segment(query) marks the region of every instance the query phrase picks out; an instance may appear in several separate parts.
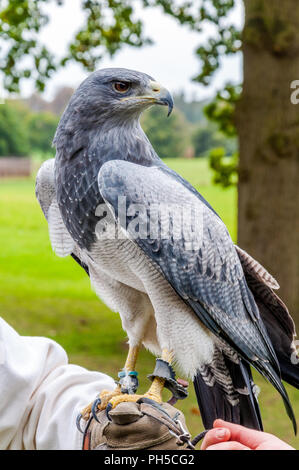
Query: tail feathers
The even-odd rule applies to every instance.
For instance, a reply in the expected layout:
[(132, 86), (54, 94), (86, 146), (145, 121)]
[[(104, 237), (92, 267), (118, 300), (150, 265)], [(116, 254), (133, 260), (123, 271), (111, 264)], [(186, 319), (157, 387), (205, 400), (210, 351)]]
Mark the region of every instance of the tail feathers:
[(227, 365), (230, 372), (235, 389), (239, 392), (240, 410), (241, 410), (240, 417), (240, 424), (254, 429), (263, 430), (263, 426), (257, 396), (258, 387), (254, 384), (249, 364), (242, 360), (237, 364), (230, 362), (226, 360)]
[(267, 304), (257, 301), (261, 315), (274, 348), (278, 359), (282, 379), (299, 390), (299, 362), (294, 341), (296, 334), (293, 321), (289, 314), (287, 309), (279, 298), (275, 295), (275, 299)]
[[(194, 380), (194, 386), (203, 423), (206, 429), (212, 428), (214, 420), (218, 418), (254, 429), (263, 430), (262, 422), (260, 414), (258, 402), (255, 393), (255, 386), (252, 380), (250, 368), (245, 362), (241, 361), (237, 364), (224, 357), (226, 373), (221, 364), (218, 370), (214, 366), (209, 368), (209, 375), (206, 371), (200, 370)], [(222, 381), (225, 373), (226, 375), (226, 384)]]
[[(299, 364), (294, 341), (296, 337), (295, 324), (286, 306), (273, 289), (278, 289), (279, 286), (273, 277), (255, 260), (243, 250), (238, 247), (236, 247), (245, 275), (247, 284), (253, 295), (269, 337), (273, 346), (278, 361), (282, 379), (294, 387), (299, 388)], [(293, 357), (297, 364), (291, 362)]]
[(278, 355), (279, 363), (280, 363), (282, 379), (284, 380), (291, 385), (298, 389), (299, 389), (299, 364), (292, 364), (291, 361), (282, 356)]
[(297, 433), (297, 425), (295, 416), (286, 390), (282, 382), (281, 383), (281, 378), (277, 375), (273, 368), (269, 364), (266, 368), (264, 364), (264, 367), (260, 369), (258, 365), (256, 368), (276, 389), (280, 394), (283, 400), (286, 411), (293, 425), (295, 436)]

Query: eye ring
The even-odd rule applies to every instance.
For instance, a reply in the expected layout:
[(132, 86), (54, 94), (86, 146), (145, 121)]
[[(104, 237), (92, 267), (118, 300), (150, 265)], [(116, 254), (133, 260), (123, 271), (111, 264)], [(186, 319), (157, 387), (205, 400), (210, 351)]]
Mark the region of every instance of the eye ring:
[(114, 82), (113, 85), (114, 90), (118, 92), (119, 93), (126, 93), (130, 88), (131, 84), (127, 82), (117, 81), (118, 82)]

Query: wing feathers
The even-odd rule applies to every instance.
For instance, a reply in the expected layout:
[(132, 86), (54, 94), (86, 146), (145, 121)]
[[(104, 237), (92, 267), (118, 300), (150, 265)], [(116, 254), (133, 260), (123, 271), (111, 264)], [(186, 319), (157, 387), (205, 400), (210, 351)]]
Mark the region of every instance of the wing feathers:
[(236, 245), (235, 247), (243, 267), (244, 271), (245, 271), (253, 275), (262, 282), (272, 289), (276, 290), (280, 287), (278, 283), (274, 277), (259, 263), (245, 251)]
[(64, 257), (72, 254), (75, 247), (75, 243), (66, 228), (64, 223), (57, 203), (54, 178), (54, 168), (55, 160), (51, 159), (44, 162), (38, 172), (36, 180), (36, 195), (41, 207), (48, 222), (50, 239), (53, 251), (59, 256)]
[[(279, 378), (279, 368), (276, 356), (253, 297), (247, 285), (239, 257), (225, 226), (218, 216), (185, 185), (173, 174), (168, 174), (163, 167), (145, 167), (124, 161), (113, 160), (104, 164), (99, 173), (98, 180), (100, 192), (105, 201), (113, 207), (116, 217), (127, 233), (157, 267), (180, 297), (190, 306), (204, 324), (216, 335), (225, 341), (246, 360), (250, 362), (257, 370), (269, 379), (282, 395), (289, 413), (294, 421), (289, 402)], [(154, 204), (188, 208), (193, 206), (198, 216), (196, 231), (188, 230), (192, 237), (187, 242), (183, 230), (179, 238), (161, 236), (162, 216), (158, 214), (158, 237), (152, 237), (148, 229), (142, 237), (130, 229), (133, 217), (128, 214), (118, 214), (118, 197), (126, 198), (126, 209), (135, 204), (141, 205), (145, 208), (139, 215), (139, 221), (143, 227), (149, 227), (150, 206)], [(273, 278), (251, 261), (247, 263), (250, 269), (256, 268), (260, 279), (265, 279), (270, 285), (275, 285)], [(191, 216), (183, 221), (191, 227), (194, 221)], [(173, 215), (170, 219), (174, 225)], [(151, 238), (156, 238), (154, 244)]]
[(75, 243), (71, 236), (67, 230), (61, 216), (58, 205), (56, 199), (54, 199), (48, 210), (48, 214), (49, 234), (52, 247), (57, 256), (64, 257), (69, 255), (73, 252), (75, 247)]

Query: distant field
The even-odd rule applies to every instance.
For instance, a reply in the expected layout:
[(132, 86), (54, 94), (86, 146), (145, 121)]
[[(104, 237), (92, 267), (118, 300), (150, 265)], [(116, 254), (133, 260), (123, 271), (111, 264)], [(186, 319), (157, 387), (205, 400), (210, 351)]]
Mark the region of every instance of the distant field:
[[(90, 287), (89, 280), (81, 268), (69, 258), (61, 259), (53, 255), (49, 242), (46, 222), (35, 198), (33, 180), (0, 180), (0, 315), (22, 334), (48, 336), (60, 343), (67, 351), (71, 362), (105, 372), (115, 377), (118, 371), (123, 365), (127, 350), (125, 333), (121, 329), (119, 316), (110, 312), (108, 308), (96, 298)], [(210, 203), (224, 220), (234, 240), (236, 240), (237, 198), (235, 187), (225, 190), (211, 185), (211, 173), (205, 160), (168, 160), (167, 163), (194, 185)], [(257, 381), (262, 390), (261, 397), (262, 412), (266, 430), (276, 434), (299, 448), (298, 439), (294, 438), (280, 398), (267, 383), (258, 377)], [(195, 413), (196, 401), (190, 386), (190, 397), (178, 405), (186, 414), (187, 421), (193, 435), (202, 429), (200, 419)], [(140, 390), (145, 391), (148, 385), (146, 374), (151, 373), (154, 366), (154, 358), (143, 350), (138, 362), (141, 384)], [(299, 418), (299, 393), (290, 389), (290, 395)]]

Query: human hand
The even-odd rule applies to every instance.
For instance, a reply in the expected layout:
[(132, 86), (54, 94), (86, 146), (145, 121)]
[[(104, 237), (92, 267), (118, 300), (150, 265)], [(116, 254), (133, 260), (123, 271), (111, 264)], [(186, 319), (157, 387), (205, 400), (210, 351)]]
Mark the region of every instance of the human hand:
[(271, 434), (250, 429), (243, 426), (224, 421), (220, 419), (214, 420), (213, 428), (206, 435), (201, 446), (201, 450), (295, 450), (293, 448), (278, 438)]

